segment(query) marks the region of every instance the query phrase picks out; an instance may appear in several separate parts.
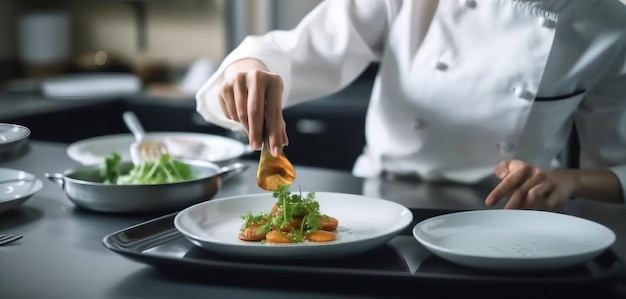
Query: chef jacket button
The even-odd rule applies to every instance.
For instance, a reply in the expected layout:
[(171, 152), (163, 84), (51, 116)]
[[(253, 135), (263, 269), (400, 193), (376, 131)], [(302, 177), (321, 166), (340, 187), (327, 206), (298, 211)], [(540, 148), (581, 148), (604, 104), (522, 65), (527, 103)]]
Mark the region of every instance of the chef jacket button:
[(441, 71), (445, 71), (448, 67), (448, 65), (442, 62), (438, 61), (436, 63), (435, 61), (434, 68), (437, 70)]
[(511, 153), (514, 149), (514, 145), (512, 143), (508, 142), (498, 142), (496, 145), (501, 154), (507, 154)]
[(420, 130), (424, 128), (425, 128), (426, 125), (424, 121), (420, 119), (416, 119), (413, 123), (413, 128), (416, 130)]

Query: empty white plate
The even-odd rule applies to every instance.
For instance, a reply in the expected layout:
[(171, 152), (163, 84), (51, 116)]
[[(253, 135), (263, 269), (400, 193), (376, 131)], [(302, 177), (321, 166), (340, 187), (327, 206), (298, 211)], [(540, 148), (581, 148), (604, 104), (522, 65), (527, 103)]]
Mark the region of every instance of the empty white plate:
[(253, 194), (212, 200), (189, 207), (179, 213), (174, 220), (175, 227), (194, 244), (204, 249), (226, 255), (242, 257), (297, 258), (335, 258), (360, 253), (384, 244), (412, 222), (412, 214), (409, 209), (397, 203), (381, 199), (351, 194), (316, 192), (316, 199), (319, 203), (321, 212), (338, 219), (337, 237), (335, 241), (320, 243), (310, 242), (286, 244), (262, 244), (258, 242), (241, 241), (238, 237), (243, 221), (241, 217), (250, 212), (255, 215), (262, 212), (268, 212), (276, 202), (271, 193)]
[(435, 255), (452, 262), (470, 267), (495, 270), (544, 270), (564, 268), (581, 264), (595, 257), (612, 245), (615, 241), (616, 237), (613, 231), (598, 223), (578, 217), (552, 212), (528, 210), (513, 210), (493, 209), (451, 213), (423, 220), (414, 227), (413, 234), (416, 239)]
[[(43, 183), (33, 175), (24, 171), (5, 168), (0, 168), (0, 213), (10, 210), (19, 206), (42, 188)], [(19, 181), (15, 181), (12, 179), (20, 179)]]
[[(212, 162), (221, 162), (237, 158), (249, 152), (250, 147), (234, 139), (217, 135), (198, 133), (174, 132), (148, 132), (146, 137), (164, 141), (171, 155), (176, 158), (196, 159), (205, 160)], [(90, 165), (102, 163), (106, 157), (113, 152), (118, 152), (124, 161), (130, 161), (130, 146), (135, 140), (133, 135), (129, 133), (127, 134), (117, 134), (94, 137), (78, 141), (69, 145), (67, 149), (67, 153), (70, 158), (84, 165)]]

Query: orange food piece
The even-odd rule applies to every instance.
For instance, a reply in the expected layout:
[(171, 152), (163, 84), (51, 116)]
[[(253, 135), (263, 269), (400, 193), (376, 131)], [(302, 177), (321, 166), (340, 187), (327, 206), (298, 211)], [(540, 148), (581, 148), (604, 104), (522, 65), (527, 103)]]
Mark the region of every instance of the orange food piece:
[(262, 225), (250, 225), (240, 232), (238, 236), (241, 240), (248, 241), (259, 241), (263, 240), (266, 236), (266, 234), (259, 234), (259, 230)]
[(307, 240), (311, 241), (312, 242), (326, 242), (333, 241), (336, 239), (336, 235), (334, 232), (323, 230), (318, 230), (316, 231), (311, 233), (307, 235)]
[[(283, 232), (288, 232), (292, 230), (290, 229), (300, 229), (302, 225), (302, 223), (303, 217), (293, 217), (289, 224), (283, 225), (283, 226), (280, 230)], [(275, 225), (274, 227), (273, 225), (273, 229), (276, 229)]]
[[(300, 215), (293, 217), (289, 223), (280, 228), (272, 225), (272, 230), (264, 234), (259, 234), (258, 231), (263, 224), (268, 222), (268, 218), (261, 222), (251, 225), (239, 233), (239, 238), (246, 241), (260, 241), (264, 240), (268, 243), (294, 243), (295, 241), (287, 234), (294, 229), (296, 230), (300, 230), (304, 224), (303, 221), (305, 215)], [(316, 231), (305, 236), (305, 239), (311, 242), (327, 242), (336, 240), (336, 230), (338, 227), (338, 219), (330, 216), (321, 216), (318, 218), (321, 227)], [(275, 204), (271, 210), (271, 215), (276, 216), (281, 212), (281, 208)]]
[(300, 229), (303, 223), (303, 217), (295, 217), (291, 220), (290, 224), (291, 226), (292, 227), (296, 229)]
[(279, 209), (278, 205), (274, 205), (272, 208), (272, 214), (273, 216), (277, 216), (280, 212), (280, 207)]
[(329, 231), (336, 230), (338, 226), (338, 219), (331, 217), (321, 216), (319, 219), (319, 221), (322, 227), (320, 228), (323, 230)]
[(279, 231), (274, 230), (269, 232), (265, 235), (266, 242), (269, 243), (291, 243), (293, 242), (291, 238)]

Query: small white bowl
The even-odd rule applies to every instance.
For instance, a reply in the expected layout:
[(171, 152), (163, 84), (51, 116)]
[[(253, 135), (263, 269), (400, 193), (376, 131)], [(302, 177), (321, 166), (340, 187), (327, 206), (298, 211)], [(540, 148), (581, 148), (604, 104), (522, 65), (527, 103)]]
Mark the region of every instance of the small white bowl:
[(31, 131), (27, 127), (19, 125), (13, 124), (4, 123), (0, 123), (0, 161), (8, 160), (8, 159), (18, 155), (25, 150)]
[(19, 206), (36, 193), (44, 186), (41, 180), (36, 178), (33, 174), (19, 170), (7, 168), (0, 168), (0, 213), (13, 209)]

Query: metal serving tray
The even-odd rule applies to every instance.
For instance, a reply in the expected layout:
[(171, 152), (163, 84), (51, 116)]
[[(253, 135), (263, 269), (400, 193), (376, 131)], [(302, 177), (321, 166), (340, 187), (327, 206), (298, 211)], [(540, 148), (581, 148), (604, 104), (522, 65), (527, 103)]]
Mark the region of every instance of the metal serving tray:
[(271, 276), (273, 280), (300, 278), (304, 280), (319, 279), (329, 281), (358, 282), (361, 286), (371, 281), (379, 285), (385, 283), (396, 288), (416, 287), (444, 285), (448, 288), (455, 286), (478, 286), (507, 288), (514, 287), (521, 289), (538, 288), (543, 291), (565, 289), (573, 292), (577, 289), (599, 288), (604, 289), (616, 283), (625, 272), (624, 262), (609, 249), (595, 259), (579, 266), (562, 270), (526, 273), (504, 273), (473, 269), (451, 263), (433, 255), (412, 237), (411, 231), (416, 223), (427, 218), (456, 211), (442, 210), (412, 209), (414, 217), (413, 222), (399, 235), (386, 244), (368, 252), (347, 258), (323, 260), (266, 260), (234, 259), (209, 252), (192, 244), (174, 227), (173, 222), (176, 212), (147, 221), (107, 235), (103, 240), (104, 245), (109, 249), (129, 259), (150, 265), (160, 269), (167, 269), (166, 273), (193, 273), (204, 277), (213, 276), (227, 277), (231, 275), (241, 281), (246, 275), (255, 278)]

